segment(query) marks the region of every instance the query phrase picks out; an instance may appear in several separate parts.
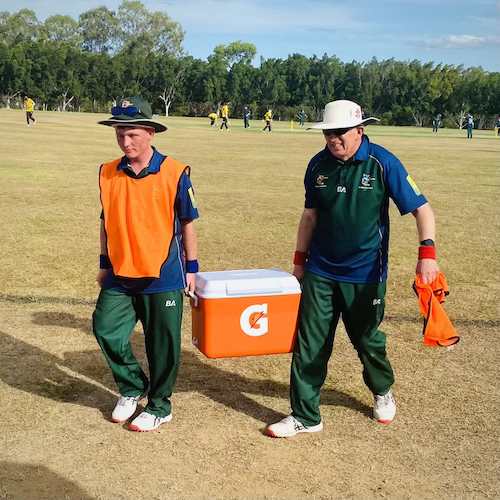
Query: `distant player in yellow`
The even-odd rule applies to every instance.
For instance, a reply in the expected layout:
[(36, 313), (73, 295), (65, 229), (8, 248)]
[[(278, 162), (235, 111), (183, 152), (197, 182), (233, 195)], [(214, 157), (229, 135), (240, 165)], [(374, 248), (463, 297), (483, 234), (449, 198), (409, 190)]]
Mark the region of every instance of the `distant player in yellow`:
[(216, 124), (217, 124), (217, 118), (218, 118), (216, 113), (215, 112), (211, 112), (208, 116), (210, 120), (210, 125), (213, 126)]
[(272, 118), (272, 110), (270, 109), (268, 109), (264, 116), (264, 119), (266, 123), (263, 129), (263, 132), (267, 131), (265, 130), (268, 129), (270, 133), (271, 132), (272, 132), (271, 124)]
[(221, 106), (220, 110), (220, 114), (222, 119), (222, 123), (220, 127), (220, 130), (222, 130), (224, 126), (228, 131), (228, 105), (229, 104), (225, 103)]
[(26, 116), (27, 126), (30, 126), (30, 120), (32, 121), (34, 126), (36, 123), (36, 121), (34, 117), (33, 118), (33, 113), (35, 104), (33, 100), (27, 96), (25, 96), (24, 99), (23, 106), (26, 113)]

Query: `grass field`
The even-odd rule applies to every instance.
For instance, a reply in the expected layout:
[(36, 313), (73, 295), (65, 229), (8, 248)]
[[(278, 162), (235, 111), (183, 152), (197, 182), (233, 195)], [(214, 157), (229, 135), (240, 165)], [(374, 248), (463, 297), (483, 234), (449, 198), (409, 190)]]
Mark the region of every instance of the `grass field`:
[[(413, 216), (401, 217), (392, 206), (390, 261), (386, 315), (383, 325), (388, 337), (388, 353), (396, 373), (395, 394), (399, 414), (387, 427), (370, 419), (372, 400), (362, 381), (360, 363), (340, 327), (321, 399), (324, 432), (283, 440), (265, 437), (264, 426), (288, 413), (288, 382), (290, 354), (209, 360), (190, 344), (190, 306), (185, 304), (181, 369), (173, 400), (173, 421), (150, 434), (134, 433), (108, 419), (118, 394), (91, 331), (90, 319), (97, 292), (99, 213), (97, 178), (99, 164), (120, 155), (112, 129), (95, 124), (103, 115), (36, 112), (37, 126), (26, 127), (21, 111), (0, 110), (0, 208), (2, 215), (0, 313), (0, 385), (3, 407), (0, 440), (0, 499), (302, 499), (380, 499), (493, 499), (499, 497), (499, 403), (500, 251), (500, 140), (490, 131), (475, 131), (473, 140), (467, 140), (465, 131), (369, 126), (366, 130), (371, 139), (391, 150), (403, 161), (436, 213), (438, 262), (452, 292), (444, 306), (462, 339), (454, 349), (423, 348), (421, 335), (422, 321), (411, 286), (418, 242)], [(303, 204), (302, 176), (308, 159), (324, 145), (322, 134), (275, 121), (273, 134), (263, 134), (261, 121), (252, 121), (250, 130), (243, 130), (242, 120), (232, 120), (229, 133), (209, 126), (209, 119), (174, 118), (165, 119), (170, 129), (152, 140), (160, 151), (190, 165), (200, 216), (196, 222), (201, 270), (217, 270), (278, 267), (290, 272), (297, 227)], [(140, 328), (132, 337), (139, 357), (144, 360)]]

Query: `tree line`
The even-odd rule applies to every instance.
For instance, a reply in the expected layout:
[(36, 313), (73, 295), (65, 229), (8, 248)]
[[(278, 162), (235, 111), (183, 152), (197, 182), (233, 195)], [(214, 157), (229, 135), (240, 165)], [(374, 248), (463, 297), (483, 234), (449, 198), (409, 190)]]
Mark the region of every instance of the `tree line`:
[(140, 95), (147, 99), (158, 114), (202, 116), (219, 109), (222, 103), (229, 103), (230, 118), (241, 117), (245, 105), (249, 107), (254, 118), (261, 118), (269, 107), (273, 110), (275, 119), (291, 120), (303, 109), (311, 121), (320, 120), (325, 103), (335, 99), (350, 99), (359, 103), (367, 115), (379, 117), (382, 124), (429, 126), (434, 116), (441, 114), (441, 123), (448, 127), (462, 127), (466, 114), (473, 113), (478, 128), (492, 128), (500, 113), (500, 72), (486, 72), (480, 67), (466, 67), (413, 61), (379, 60), (375, 58), (368, 62), (342, 62), (337, 56), (309, 57), (294, 53), (285, 59), (261, 57), (259, 67), (252, 65), (257, 49), (252, 43), (238, 41), (216, 46), (205, 61), (186, 55), (182, 46), (184, 33), (180, 24), (163, 12), (149, 12), (140, 1), (123, 0), (115, 13), (103, 6), (82, 13), (77, 21), (66, 15), (52, 15), (41, 24), (33, 11), (24, 8), (13, 14), (0, 11), (0, 96), (5, 107), (19, 106), (23, 95), (30, 95), (42, 109), (69, 111), (105, 112), (122, 96)]

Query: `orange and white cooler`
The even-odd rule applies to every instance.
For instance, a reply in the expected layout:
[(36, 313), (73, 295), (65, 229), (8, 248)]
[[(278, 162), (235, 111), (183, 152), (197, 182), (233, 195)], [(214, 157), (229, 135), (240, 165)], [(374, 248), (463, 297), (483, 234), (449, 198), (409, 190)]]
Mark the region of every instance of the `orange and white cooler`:
[(210, 358), (285, 353), (292, 351), (295, 336), (296, 324), (301, 291), (300, 285), (295, 276), (279, 269), (251, 269), (207, 272), (197, 272), (195, 279), (195, 293), (191, 300), (192, 312), (192, 342), (206, 356)]

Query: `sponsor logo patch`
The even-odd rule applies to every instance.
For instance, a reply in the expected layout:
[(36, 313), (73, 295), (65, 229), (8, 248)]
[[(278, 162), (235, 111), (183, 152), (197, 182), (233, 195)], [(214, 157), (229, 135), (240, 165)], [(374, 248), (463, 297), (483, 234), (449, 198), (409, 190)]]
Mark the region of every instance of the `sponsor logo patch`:
[(371, 175), (367, 173), (363, 173), (362, 176), (360, 186), (359, 184), (358, 189), (367, 190), (371, 190), (374, 188), (371, 184), (372, 181), (377, 180), (373, 177), (371, 177)]
[(322, 174), (319, 174), (316, 180), (316, 188), (323, 188), (327, 187), (327, 184), (324, 182), (329, 179), (328, 178), (328, 177)]

